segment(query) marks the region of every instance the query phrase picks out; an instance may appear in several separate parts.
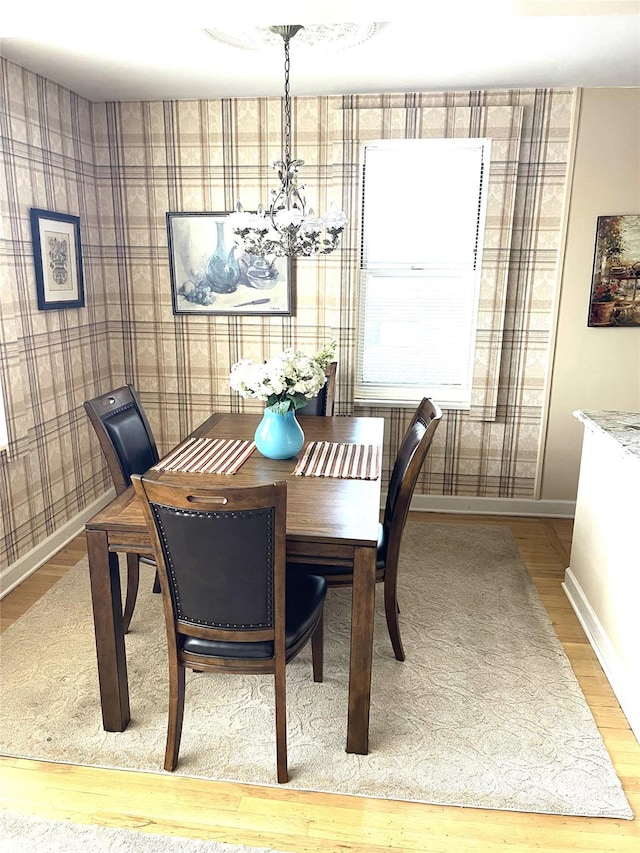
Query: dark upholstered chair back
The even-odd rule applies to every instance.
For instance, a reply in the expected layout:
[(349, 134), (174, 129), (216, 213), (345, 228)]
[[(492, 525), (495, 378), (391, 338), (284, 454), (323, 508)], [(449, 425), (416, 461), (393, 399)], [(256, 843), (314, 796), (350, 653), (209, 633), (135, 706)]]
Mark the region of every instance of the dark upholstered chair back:
[(175, 635), (183, 635), (177, 646), (192, 650), (206, 640), (207, 654), (230, 658), (272, 658), (277, 637), (276, 626), (280, 620), (282, 653), (284, 659), (284, 631), (287, 482), (247, 488), (198, 488), (192, 482), (181, 485), (158, 482), (148, 477), (141, 478), (135, 475), (133, 482), (144, 508), (156, 555), (163, 554), (158, 567), (165, 606), (165, 618), (171, 644)]
[(384, 540), (388, 549), (390, 544), (397, 540), (398, 548), (410, 506), (417, 479), (432, 442), (435, 432), (442, 417), (442, 411), (431, 399), (423, 398), (415, 413), (398, 450), (388, 488), (383, 524), (385, 533)]
[(173, 604), (175, 618), (183, 624), (229, 629), (274, 628), (275, 551), (276, 524), (275, 507), (226, 511), (224, 506), (211, 502), (205, 510), (196, 505), (175, 507), (152, 502), (151, 507), (160, 538), (166, 565), (170, 568), (167, 576)]
[(326, 371), (327, 381), (316, 397), (311, 399), (306, 405), (296, 410), (296, 415), (308, 416), (307, 415), (332, 417), (334, 413), (337, 362), (331, 362), (327, 367)]
[(84, 407), (98, 436), (102, 449), (107, 461), (117, 494), (121, 494), (131, 483), (131, 474), (142, 474), (158, 461), (158, 452), (153, 435), (136, 391), (132, 385), (126, 385), (99, 397), (85, 402)]

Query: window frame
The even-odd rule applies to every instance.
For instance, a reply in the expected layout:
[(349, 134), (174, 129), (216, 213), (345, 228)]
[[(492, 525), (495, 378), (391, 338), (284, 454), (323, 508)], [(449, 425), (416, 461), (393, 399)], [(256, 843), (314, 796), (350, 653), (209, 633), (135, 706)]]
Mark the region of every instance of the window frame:
[[(450, 409), (471, 410), (478, 317), (481, 290), (482, 260), (488, 202), (488, 191), (491, 161), (491, 139), (487, 137), (464, 137), (459, 138), (407, 139), (383, 139), (367, 141), (361, 147), (361, 198), (362, 220), (357, 306), (354, 398), (356, 403), (363, 405), (414, 405), (425, 396), (431, 396)], [(469, 210), (470, 219), (475, 225), (475, 235), (468, 235), (474, 246), (466, 261), (449, 264), (434, 260), (374, 263), (368, 260), (366, 214), (366, 175), (368, 150), (406, 151), (410, 147), (444, 151), (450, 156), (457, 151), (473, 151), (479, 153), (478, 196), (473, 196)], [(471, 292), (466, 304), (469, 310), (464, 338), (468, 343), (464, 381), (428, 383), (423, 380), (412, 382), (377, 383), (365, 381), (365, 341), (367, 318), (367, 295), (371, 280), (394, 276), (407, 282), (418, 277), (421, 272), (434, 284), (436, 275), (458, 278), (462, 286), (469, 285)], [(434, 330), (444, 333), (446, 317), (441, 327)]]

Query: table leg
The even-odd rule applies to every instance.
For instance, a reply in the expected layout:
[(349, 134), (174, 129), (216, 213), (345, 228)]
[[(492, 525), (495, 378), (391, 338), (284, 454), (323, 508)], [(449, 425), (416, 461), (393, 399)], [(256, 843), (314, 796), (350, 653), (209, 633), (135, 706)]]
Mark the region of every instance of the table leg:
[(87, 545), (93, 610), (97, 660), (103, 723), (105, 731), (124, 731), (130, 719), (128, 683), (122, 615), (122, 606), (118, 554), (109, 553), (106, 532), (87, 530)]
[(363, 547), (355, 549), (353, 571), (351, 642), (349, 680), (348, 723), (346, 752), (351, 753), (368, 754), (368, 744), (373, 636), (375, 603), (375, 558), (376, 552), (374, 548)]

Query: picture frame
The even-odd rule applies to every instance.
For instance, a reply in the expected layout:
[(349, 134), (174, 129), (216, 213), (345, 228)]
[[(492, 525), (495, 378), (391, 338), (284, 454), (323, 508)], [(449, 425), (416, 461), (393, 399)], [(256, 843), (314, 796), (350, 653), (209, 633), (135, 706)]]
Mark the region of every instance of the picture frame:
[(292, 315), (293, 265), (290, 257), (272, 257), (262, 258), (246, 253), (236, 242), (229, 223), (229, 212), (166, 212), (173, 313), (197, 315), (252, 315), (259, 316)]
[(35, 270), (38, 309), (43, 310), (77, 308), (84, 307), (85, 302), (80, 229), (80, 220), (78, 216), (50, 211), (37, 208), (30, 208), (30, 219)]
[(588, 319), (588, 327), (621, 327), (640, 326), (640, 214), (597, 216), (596, 233)]

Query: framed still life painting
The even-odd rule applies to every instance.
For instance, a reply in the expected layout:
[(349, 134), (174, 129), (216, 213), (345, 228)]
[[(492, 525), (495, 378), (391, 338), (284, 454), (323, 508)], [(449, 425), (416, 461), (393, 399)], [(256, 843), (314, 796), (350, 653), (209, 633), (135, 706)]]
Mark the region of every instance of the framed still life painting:
[(263, 315), (287, 315), (292, 313), (292, 262), (290, 258), (250, 255), (236, 243), (228, 221), (229, 213), (189, 212), (167, 212), (167, 226), (173, 310), (174, 314)]
[(621, 215), (599, 216), (597, 220), (596, 237), (588, 322), (590, 327), (603, 327), (640, 326), (640, 215)]
[(42, 310), (84, 307), (84, 288), (79, 217), (72, 215), (31, 208), (30, 213), (31, 230), (34, 258), (38, 308)]

